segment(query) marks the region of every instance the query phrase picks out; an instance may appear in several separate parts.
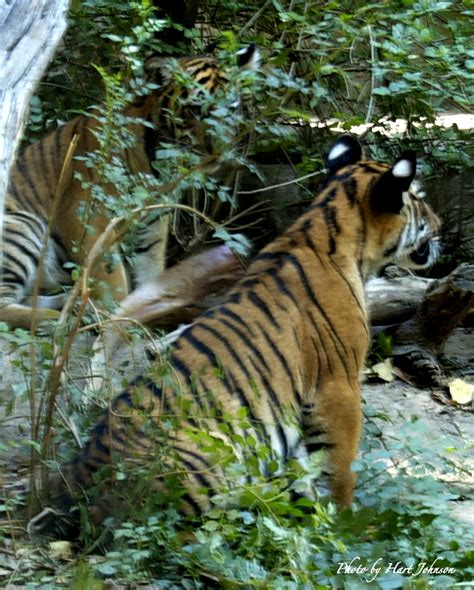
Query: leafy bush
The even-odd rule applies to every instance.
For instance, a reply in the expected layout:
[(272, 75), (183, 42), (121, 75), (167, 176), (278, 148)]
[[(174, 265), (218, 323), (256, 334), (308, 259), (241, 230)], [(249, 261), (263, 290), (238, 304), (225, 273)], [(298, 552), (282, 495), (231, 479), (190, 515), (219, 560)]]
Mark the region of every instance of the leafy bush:
[[(295, 590), (325, 588), (378, 588), (382, 589), (447, 588), (470, 581), (474, 572), (471, 531), (468, 523), (452, 517), (448, 505), (455, 497), (443, 480), (443, 476), (457, 474), (464, 466), (453, 456), (453, 441), (446, 437), (433, 438), (422, 420), (412, 421), (390, 438), (381, 436), (384, 423), (389, 423), (390, 419), (367, 406), (361, 457), (353, 466), (360, 475), (353, 512), (336, 513), (333, 506), (322, 498), (316, 502), (301, 497), (297, 501), (289, 492), (289, 485), (306, 484), (308, 478), (315, 474), (315, 464), (306, 471), (290, 468), (283, 476), (270, 480), (263, 477), (253, 485), (236, 486), (239, 506), (223, 508), (221, 499), (217, 498), (212, 508), (201, 521), (190, 521), (177, 512), (172, 503), (150, 511), (136, 509), (125, 522), (112, 524), (113, 542), (103, 555), (92, 552), (96, 544), (87, 545), (71, 567), (49, 557), (49, 566), (56, 574), (18, 572), (15, 581), (29, 580), (29, 587), (104, 588), (102, 580), (110, 578), (133, 587), (144, 585), (161, 588), (286, 588)], [(247, 468), (254, 473), (256, 467), (251, 463)], [(238, 464), (236, 473), (241, 473), (242, 463)]]

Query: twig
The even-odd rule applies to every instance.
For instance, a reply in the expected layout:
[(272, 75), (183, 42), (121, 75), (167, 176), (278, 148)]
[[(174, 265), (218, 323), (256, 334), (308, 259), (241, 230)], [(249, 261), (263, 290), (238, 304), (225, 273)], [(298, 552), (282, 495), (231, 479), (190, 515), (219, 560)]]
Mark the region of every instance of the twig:
[(239, 33), (239, 35), (241, 38), (252, 25), (258, 20), (261, 15), (270, 4), (271, 4), (272, 0), (267, 0), (262, 6), (252, 17), (242, 28)]
[[(76, 134), (71, 138), (61, 169), (57, 185), (54, 191), (51, 209), (45, 233), (43, 238), (39, 255), (38, 268), (32, 294), (31, 303), (32, 310), (31, 323), (31, 333), (34, 337), (38, 322), (38, 318), (36, 312), (37, 308), (36, 305), (39, 294), (42, 271), (52, 227), (60, 201), (66, 186), (67, 179), (71, 172), (71, 163), (80, 136)], [(34, 388), (32, 385), (29, 396), (32, 430), (32, 440), (38, 440), (41, 415), (41, 411), (37, 411)], [(30, 354), (32, 378), (31, 382), (33, 386), (36, 364), (36, 357), (33, 339), (30, 346)], [(30, 489), (34, 490), (35, 481), (33, 476), (35, 469), (35, 460), (36, 456), (32, 447), (31, 456), (31, 468)]]
[(375, 105), (375, 100), (374, 89), (377, 82), (377, 77), (375, 73), (375, 68), (377, 56), (376, 51), (375, 42), (373, 36), (372, 29), (370, 25), (368, 25), (367, 28), (369, 36), (371, 52), (371, 89), (369, 103), (367, 112), (365, 120), (365, 124), (369, 124), (372, 118)]
[(280, 187), (298, 183), (311, 177), (321, 175), (326, 173), (325, 168), (323, 170), (311, 173), (293, 180), (261, 188), (262, 189), (256, 189), (249, 191), (239, 191), (238, 195), (239, 194), (254, 194), (271, 190), (275, 189)]

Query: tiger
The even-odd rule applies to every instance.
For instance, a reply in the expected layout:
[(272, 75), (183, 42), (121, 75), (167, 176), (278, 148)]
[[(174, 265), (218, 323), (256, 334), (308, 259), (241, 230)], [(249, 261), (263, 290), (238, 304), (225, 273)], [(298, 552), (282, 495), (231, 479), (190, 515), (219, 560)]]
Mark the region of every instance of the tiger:
[[(99, 417), (83, 449), (63, 468), (59, 484), (51, 484), (53, 509), (65, 516), (79, 494), (98, 482), (105, 469), (104, 490), (111, 489), (119, 468), (142, 468), (148, 475), (155, 474), (151, 493), (166, 494), (166, 480), (155, 467), (165, 437), (183, 489), (178, 508), (191, 517), (202, 515), (211, 506), (211, 498), (221, 493), (226, 471), (220, 460), (203, 449), (202, 435), (216, 436), (233, 450), (237, 461), (245, 455), (245, 440), (257, 441), (270, 450), (268, 460), (284, 467), (290, 460), (307, 461), (322, 453), (326, 458), (324, 467), (332, 500), (340, 510), (352, 507), (356, 479), (351, 467), (358, 451), (362, 417), (359, 375), (363, 369), (371, 334), (363, 289), (367, 279), (391, 262), (411, 270), (431, 266), (438, 256), (440, 220), (423, 198), (414, 180), (417, 162), (414, 151), (405, 151), (390, 165), (364, 158), (359, 141), (349, 134), (337, 138), (326, 159), (327, 180), (307, 212), (257, 254), (239, 283), (229, 291), (224, 301), (204, 312), (180, 334), (168, 355), (171, 372), (162, 370), (165, 362), (161, 357), (112, 400), (109, 408)], [(100, 523), (114, 501), (96, 502), (91, 510), (94, 521)], [(166, 423), (174, 416), (179, 416), (177, 423)], [(243, 424), (233, 416), (246, 416)]]
[[(71, 273), (65, 270), (64, 263), (81, 265), (111, 220), (104, 207), (95, 203), (93, 192), (86, 186), (101, 184), (99, 173), (84, 162), (84, 157), (98, 149), (99, 143), (96, 136), (102, 114), (100, 110), (88, 115), (81, 115), (63, 125), (38, 142), (27, 147), (12, 166), (7, 193), (3, 232), (3, 252), (0, 265), (0, 319), (13, 327), (31, 328), (33, 315), (38, 322), (59, 317), (59, 311), (39, 305), (34, 310), (28, 300), (37, 281), (41, 291), (51, 291), (71, 283)], [(215, 56), (198, 55), (179, 59), (175, 68), (186, 82), (177, 84), (164, 58), (149, 58), (146, 64), (154, 88), (147, 94), (137, 97), (122, 113), (135, 142), (115, 155), (134, 177), (141, 178), (154, 174), (152, 163), (161, 140), (185, 150), (190, 148), (190, 136), (195, 144), (191, 147), (200, 153), (205, 170), (212, 172), (215, 168), (213, 148), (201, 107), (215, 95), (227, 96), (228, 75)], [(156, 276), (164, 269), (169, 229), (169, 216), (155, 214), (137, 233), (136, 258), (133, 275), (136, 286)], [(110, 250), (114, 255), (114, 266), (104, 260), (94, 265), (93, 278), (98, 286), (105, 284), (117, 303), (130, 293), (130, 281), (123, 259), (113, 246)], [(237, 66), (242, 69), (257, 69), (260, 57), (258, 48), (253, 44), (237, 51)], [(81, 209), (93, 211), (86, 228), (79, 218)], [(107, 186), (109, 193), (119, 196), (119, 188)], [(68, 153), (69, 146), (75, 146), (72, 154)], [(108, 291), (99, 287), (99, 295)], [(39, 273), (40, 257), (44, 260)], [(47, 244), (42, 252), (43, 240)]]

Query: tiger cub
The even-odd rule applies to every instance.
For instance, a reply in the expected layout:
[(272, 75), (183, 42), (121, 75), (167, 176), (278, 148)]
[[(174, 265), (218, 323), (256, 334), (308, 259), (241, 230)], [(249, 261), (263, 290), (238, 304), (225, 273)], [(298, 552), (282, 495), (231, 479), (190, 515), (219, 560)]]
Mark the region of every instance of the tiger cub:
[[(96, 424), (87, 443), (74, 460), (62, 469), (62, 490), (55, 495), (55, 505), (71, 506), (73, 494), (92, 485), (100, 469), (108, 466), (107, 489), (115, 479), (109, 475), (121, 466), (142, 466), (148, 475), (157, 474), (152, 485), (157, 494), (166, 493), (165, 481), (156, 465), (166, 466), (161, 443), (166, 437), (170, 470), (180, 474), (185, 493), (180, 499), (181, 510), (189, 515), (203, 512), (209, 507), (209, 496), (220, 490), (225, 477), (221, 459), (203, 450), (201, 435), (216, 436), (235, 451), (236, 460), (245, 455), (245, 444), (237, 444), (235, 439), (261, 441), (270, 451), (269, 460), (283, 464), (294, 457), (307, 460), (312, 453), (325, 449), (332, 499), (341, 508), (352, 505), (355, 477), (350, 464), (356, 458), (361, 428), (360, 375), (371, 336), (364, 297), (364, 282), (390, 261), (413, 270), (431, 265), (437, 256), (440, 220), (417, 193), (413, 183), (417, 159), (412, 151), (403, 152), (392, 166), (362, 158), (360, 143), (346, 135), (337, 140), (327, 157), (328, 181), (306, 214), (258, 254), (240, 283), (230, 291), (224, 302), (203, 314), (181, 334), (170, 354), (171, 375), (164, 375), (162, 360), (117, 396)], [(95, 509), (99, 522), (107, 511), (109, 500)], [(245, 415), (245, 425), (231, 417)], [(178, 425), (169, 426), (172, 417), (179, 417)]]
[[(6, 200), (6, 211), (3, 232), (3, 254), (0, 261), (0, 321), (5, 321), (14, 327), (31, 327), (33, 310), (27, 300), (37, 280), (41, 290), (51, 290), (70, 283), (70, 275), (62, 268), (65, 262), (83, 263), (87, 255), (110, 221), (105, 209), (95, 202), (93, 192), (82, 186), (78, 173), (89, 185), (102, 184), (97, 171), (86, 166), (81, 158), (98, 149), (99, 143), (95, 136), (99, 123), (97, 113), (90, 116), (79, 116), (24, 150), (12, 168)], [(178, 63), (183, 76), (188, 77), (190, 87), (177, 85), (167, 70), (163, 68), (163, 60), (150, 59), (148, 64), (157, 82), (163, 78), (162, 84), (145, 96), (140, 97), (123, 112), (135, 140), (134, 144), (115, 155), (131, 174), (144, 176), (154, 174), (152, 163), (161, 140), (189, 149), (189, 136), (194, 138), (194, 148), (215, 165), (211, 142), (200, 105), (209, 101), (209, 97), (221, 93), (225, 96), (228, 78), (215, 57), (202, 55), (180, 59)], [(157, 275), (163, 270), (168, 236), (169, 216), (156, 216), (139, 232), (135, 277), (138, 284)], [(118, 260), (113, 269), (103, 261), (96, 264), (92, 274), (98, 285), (105, 281), (116, 301), (122, 299), (129, 293), (129, 282), (123, 262), (117, 252), (111, 249)], [(238, 52), (237, 59), (239, 68), (256, 69), (259, 59), (258, 49), (252, 45)], [(39, 321), (57, 316), (59, 312), (37, 306), (33, 312)], [(79, 219), (79, 208), (94, 211), (86, 227)], [(77, 142), (70, 165), (64, 166), (69, 147), (75, 137)], [(39, 273), (40, 254), (49, 223), (50, 228), (42, 266)], [(108, 193), (117, 194), (118, 189), (107, 187)], [(52, 211), (55, 199), (58, 207)]]

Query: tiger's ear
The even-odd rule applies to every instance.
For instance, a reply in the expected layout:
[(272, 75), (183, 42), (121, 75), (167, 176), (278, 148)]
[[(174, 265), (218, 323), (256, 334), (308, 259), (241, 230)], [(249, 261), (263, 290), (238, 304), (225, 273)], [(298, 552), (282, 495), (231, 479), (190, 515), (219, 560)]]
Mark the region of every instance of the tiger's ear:
[(416, 174), (416, 155), (414, 151), (410, 150), (402, 153), (391, 168), (380, 177), (372, 188), (371, 195), (371, 204), (373, 209), (379, 213), (399, 213), (404, 204), (403, 193), (408, 190)]
[(362, 152), (362, 148), (358, 140), (350, 135), (342, 135), (336, 142), (328, 154), (326, 163), (330, 176), (334, 175), (338, 170), (348, 165), (354, 164), (361, 160)]
[(251, 70), (255, 71), (259, 69), (261, 57), (260, 51), (256, 45), (253, 43), (246, 47), (237, 51), (236, 56), (237, 60), (237, 64), (239, 68)]

